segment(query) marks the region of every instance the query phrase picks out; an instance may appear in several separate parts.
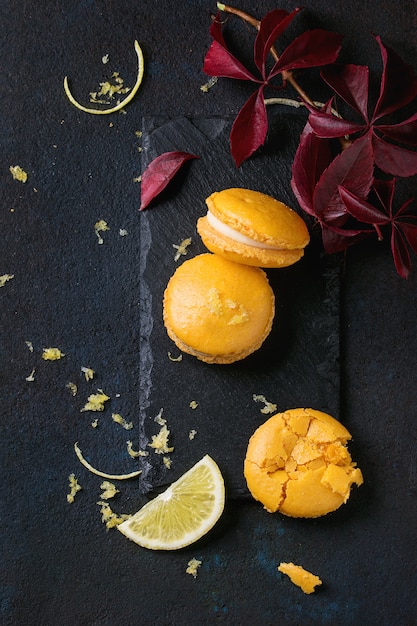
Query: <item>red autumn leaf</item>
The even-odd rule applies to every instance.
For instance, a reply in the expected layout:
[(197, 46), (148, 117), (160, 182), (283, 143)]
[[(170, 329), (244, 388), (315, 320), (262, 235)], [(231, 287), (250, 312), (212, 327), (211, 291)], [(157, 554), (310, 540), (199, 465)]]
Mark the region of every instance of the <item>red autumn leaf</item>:
[(289, 44), (273, 67), (268, 77), (270, 79), (280, 73), (295, 69), (315, 67), (329, 64), (335, 61), (340, 51), (342, 40), (342, 36), (336, 33), (329, 32), (321, 29), (306, 31)]
[(330, 87), (348, 104), (361, 115), (364, 120), (368, 120), (368, 101), (369, 79), (369, 68), (366, 66), (362, 66), (350, 64), (345, 65), (335, 64), (325, 68), (321, 72), (321, 76)]
[(374, 152), (375, 163), (381, 170), (394, 176), (405, 177), (417, 174), (417, 152), (411, 151), (400, 147), (392, 143), (388, 143), (373, 133), (372, 141)]
[(174, 151), (163, 153), (154, 159), (143, 172), (141, 180), (141, 201), (140, 210), (145, 209), (155, 197), (157, 197), (166, 187), (185, 162), (191, 159), (195, 159), (200, 157), (186, 152)]
[(383, 63), (383, 68), (379, 98), (374, 110), (373, 121), (389, 114), (409, 104), (417, 95), (417, 80), (411, 67), (404, 62), (392, 49), (384, 45), (380, 37), (375, 37), (379, 45)]
[(294, 193), (302, 209), (309, 214), (315, 216), (315, 212), (313, 201), (314, 189), (321, 175), (331, 162), (332, 158), (329, 141), (325, 139), (321, 139), (313, 133), (309, 123), (307, 123), (301, 136), (299, 144), (293, 161), (291, 185)]
[(394, 125), (387, 125), (379, 124), (378, 129), (382, 134), (397, 142), (407, 144), (412, 146), (416, 144), (417, 132), (417, 113), (402, 122)]
[(268, 128), (268, 122), (265, 106), (264, 89), (268, 87), (273, 89), (278, 86), (270, 81), (287, 69), (309, 67), (326, 64), (335, 60), (340, 49), (341, 39), (339, 35), (318, 29), (306, 32), (295, 40), (283, 51), (281, 58), (268, 75), (266, 69), (267, 57), (275, 41), (285, 30), (301, 9), (296, 8), (290, 13), (284, 10), (274, 10), (267, 14), (259, 24), (258, 33), (254, 43), (254, 62), (262, 78), (256, 78), (228, 49), (223, 36), (219, 14), (210, 29), (213, 40), (204, 60), (204, 71), (211, 76), (219, 76), (252, 81), (257, 84), (257, 90), (246, 102), (236, 118), (230, 137), (231, 151), (237, 166), (254, 153), (265, 141)]
[(398, 143), (405, 143), (411, 146), (417, 145), (417, 115), (413, 115), (402, 122), (391, 124), (376, 124), (381, 117), (400, 109), (417, 97), (417, 81), (411, 68), (400, 59), (396, 53), (383, 45), (381, 39), (377, 37), (383, 61), (383, 67), (379, 98), (370, 120), (367, 111), (367, 92), (369, 88), (368, 72), (361, 66), (348, 65), (344, 68), (330, 68), (322, 71), (322, 77), (335, 92), (364, 119), (364, 123), (358, 124), (335, 119), (333, 115), (310, 109), (310, 124), (319, 137), (336, 137), (359, 132), (372, 133), (372, 140), (375, 163), (383, 172), (396, 176), (409, 176), (417, 174), (417, 153), (403, 148), (394, 143), (385, 141), (386, 137)]
[(260, 82), (228, 49), (224, 39), (221, 27), (220, 15), (218, 13), (211, 26), (210, 31), (213, 41), (205, 57), (204, 62), (203, 71), (208, 75)]
[(271, 48), (280, 35), (281, 35), (301, 9), (297, 8), (289, 14), (286, 10), (277, 9), (272, 11), (265, 15), (261, 21), (258, 33), (254, 45), (254, 60), (264, 79), (266, 79), (265, 64)]
[(358, 124), (335, 116), (335, 115), (315, 110), (311, 107), (308, 107), (310, 112), (309, 122), (315, 134), (321, 138), (338, 138), (347, 135), (351, 135), (364, 130), (364, 124)]
[(314, 191), (313, 201), (315, 213), (319, 218), (327, 223), (335, 222), (338, 226), (340, 219), (346, 215), (346, 209), (339, 195), (339, 187), (342, 186), (355, 193), (358, 197), (366, 198), (372, 185), (374, 168), (371, 139), (370, 135), (368, 134), (356, 140), (347, 148), (337, 155), (319, 179)]
[(391, 250), (397, 272), (401, 277), (406, 278), (411, 270), (411, 260), (409, 247), (417, 254), (417, 214), (408, 209), (415, 198), (408, 199), (395, 214), (393, 206), (396, 178), (386, 181), (374, 180), (374, 187), (375, 195), (381, 207), (376, 207), (366, 200), (357, 197), (346, 189), (340, 188), (340, 195), (344, 202), (347, 210), (354, 218), (368, 224), (373, 224), (381, 239), (382, 235), (379, 226), (391, 225)]
[(237, 167), (238, 167), (264, 143), (266, 138), (268, 126), (267, 114), (264, 100), (263, 89), (262, 87), (255, 91), (250, 97), (240, 111), (233, 124), (230, 135), (231, 152)]

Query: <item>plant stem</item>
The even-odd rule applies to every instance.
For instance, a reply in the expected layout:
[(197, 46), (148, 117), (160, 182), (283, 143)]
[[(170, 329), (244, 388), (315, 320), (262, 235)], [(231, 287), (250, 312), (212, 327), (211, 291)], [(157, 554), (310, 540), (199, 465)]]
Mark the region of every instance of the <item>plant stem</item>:
[[(248, 23), (258, 30), (260, 27), (260, 21), (245, 12), (231, 6), (218, 2), (216, 7), (221, 11), (235, 15)], [(294, 77), (291, 71), (283, 71), (282, 76), (283, 80), (289, 83), (299, 95), (303, 101), (313, 108), (318, 108), (314, 102), (310, 98), (304, 90), (298, 83)], [(276, 62), (279, 60), (279, 56), (275, 48), (271, 46), (270, 52)]]

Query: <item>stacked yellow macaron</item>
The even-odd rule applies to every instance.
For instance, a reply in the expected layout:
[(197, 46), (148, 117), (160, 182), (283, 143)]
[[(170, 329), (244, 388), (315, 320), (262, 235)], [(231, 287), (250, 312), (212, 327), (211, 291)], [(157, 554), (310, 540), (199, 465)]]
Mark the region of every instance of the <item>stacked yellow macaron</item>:
[(259, 348), (271, 331), (275, 310), (275, 299), (266, 274), (261, 268), (279, 268), (289, 266), (301, 258), (310, 239), (306, 224), (298, 214), (281, 202), (263, 193), (242, 188), (232, 188), (211, 194), (207, 199), (208, 213), (197, 221), (197, 229), (203, 242), (210, 252), (198, 256), (183, 263), (172, 276), (165, 291), (163, 318), (169, 336), (181, 350), (209, 363), (231, 363), (244, 358)]

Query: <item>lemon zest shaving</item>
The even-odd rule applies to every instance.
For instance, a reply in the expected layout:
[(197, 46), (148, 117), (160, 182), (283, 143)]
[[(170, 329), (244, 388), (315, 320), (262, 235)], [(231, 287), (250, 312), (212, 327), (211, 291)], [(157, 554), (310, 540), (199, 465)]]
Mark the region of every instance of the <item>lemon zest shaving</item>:
[(70, 492), (71, 493), (67, 494), (67, 499), (68, 503), (73, 503), (76, 493), (82, 489), (83, 488), (79, 485), (74, 473), (71, 473), (68, 478), (69, 482)]
[(186, 570), (186, 573), (191, 575), (195, 578), (196, 578), (198, 573), (198, 568), (202, 565), (202, 561), (195, 558), (193, 558), (188, 562), (188, 566)]
[(86, 381), (92, 380), (95, 374), (95, 371), (91, 368), (83, 366), (81, 366), (81, 371), (84, 373)]
[(80, 410), (81, 412), (90, 411), (104, 411), (104, 403), (110, 399), (101, 389), (97, 389), (99, 393), (95, 394), (91, 394), (88, 398), (88, 400), (84, 407)]
[(35, 380), (34, 376), (35, 372), (35, 367), (31, 372), (25, 379), (25, 380), (29, 382), (33, 382)]
[(110, 474), (96, 469), (84, 458), (80, 449), (77, 441), (74, 445), (74, 449), (77, 456), (80, 462), (92, 473), (106, 479), (113, 480), (124, 480), (136, 477), (141, 474), (141, 470), (136, 471), (126, 474)]
[(0, 276), (0, 287), (6, 286), (5, 285), (6, 283), (14, 278), (14, 275), (10, 274), (5, 274)]
[(112, 483), (108, 481), (103, 481), (100, 486), (100, 488), (104, 491), (100, 494), (100, 498), (103, 500), (107, 500), (114, 497), (116, 494), (120, 492), (113, 483)]
[(120, 516), (113, 512), (108, 502), (104, 501), (100, 501), (96, 503), (101, 507), (100, 511), (102, 515), (102, 522), (106, 524), (107, 529), (115, 528), (124, 521), (130, 518), (132, 516), (125, 514), (123, 514)]
[(125, 443), (127, 443), (127, 451), (129, 455), (133, 458), (144, 457), (149, 455), (148, 451), (141, 450), (135, 451), (133, 448), (133, 444), (131, 440), (129, 440)]
[(66, 388), (68, 388), (73, 396), (77, 395), (77, 393), (78, 389), (76, 384), (71, 382), (69, 382), (68, 384), (67, 382)]
[(265, 397), (265, 396), (258, 394), (254, 394), (252, 399), (256, 402), (262, 402), (265, 406), (259, 411), (264, 414), (268, 414), (273, 413), (277, 411), (277, 405), (268, 401)]
[(10, 166), (9, 169), (14, 179), (24, 183), (27, 182), (28, 177), (27, 173), (19, 166), (17, 165), (15, 166)]
[(129, 430), (133, 428), (134, 427), (133, 422), (127, 422), (120, 414), (114, 413), (113, 412), (112, 417), (112, 418), (114, 422), (120, 424), (124, 429)]
[(135, 40), (134, 45), (138, 60), (138, 69), (136, 82), (129, 94), (126, 98), (113, 107), (108, 109), (99, 109), (89, 108), (82, 105), (74, 98), (69, 88), (67, 75), (64, 79), (64, 89), (67, 96), (70, 101), (75, 107), (84, 112), (98, 115), (109, 114), (119, 111), (132, 100), (139, 88), (142, 82), (144, 71), (144, 59), (142, 50), (137, 40)]
[(44, 348), (43, 351), (42, 358), (45, 360), (53, 361), (58, 360), (65, 356), (65, 354), (58, 348), (51, 347), (53, 348)]

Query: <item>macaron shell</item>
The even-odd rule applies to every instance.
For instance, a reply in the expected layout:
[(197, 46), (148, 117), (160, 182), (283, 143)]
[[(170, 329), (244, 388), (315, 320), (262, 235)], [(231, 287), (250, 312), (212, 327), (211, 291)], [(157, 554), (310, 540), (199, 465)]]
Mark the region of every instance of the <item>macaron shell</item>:
[(164, 322), (169, 336), (181, 350), (209, 363), (230, 363), (244, 358), (259, 348), (267, 337), (271, 329), (275, 311), (275, 302), (274, 295), (265, 273), (261, 269), (234, 263), (216, 255), (206, 253), (184, 262), (176, 271), (167, 285), (164, 296)]
[(304, 254), (304, 249), (302, 248), (275, 250), (255, 247), (234, 240), (221, 234), (212, 227), (205, 216), (198, 219), (197, 224), (197, 230), (204, 244), (212, 253), (217, 254), (237, 263), (241, 263), (257, 267), (270, 268), (280, 268), (287, 267), (294, 264), (302, 258)]
[(209, 210), (219, 219), (227, 225), (248, 237), (261, 243), (286, 249), (296, 249), (303, 248), (309, 243), (310, 237), (307, 227), (303, 219), (292, 209), (280, 201), (270, 196), (257, 191), (250, 190), (243, 188), (230, 188), (211, 194), (206, 201)]
[(274, 415), (257, 429), (250, 439), (244, 463), (244, 472), (249, 490), (255, 499), (261, 502), (269, 512), (278, 511), (290, 517), (318, 517), (334, 511), (348, 500), (352, 484), (361, 485), (363, 482), (362, 472), (352, 461), (346, 445), (351, 436), (348, 430), (332, 416), (317, 410), (298, 408)]

